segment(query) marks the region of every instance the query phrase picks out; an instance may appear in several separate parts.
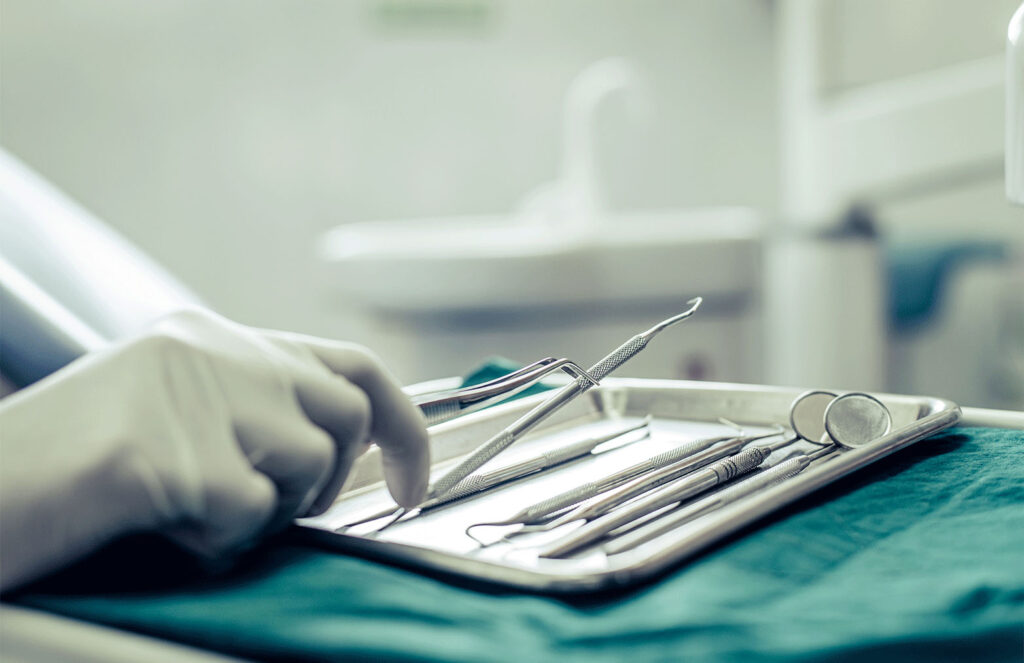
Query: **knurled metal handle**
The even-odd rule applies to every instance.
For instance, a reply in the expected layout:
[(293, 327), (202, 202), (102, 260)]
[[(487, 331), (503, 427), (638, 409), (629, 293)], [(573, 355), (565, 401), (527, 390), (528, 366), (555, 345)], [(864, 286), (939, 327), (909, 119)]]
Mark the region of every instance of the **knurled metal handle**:
[[(478, 449), (466, 460), (462, 462), (459, 466), (480, 467), (493, 458), (514, 442), (515, 437), (511, 431), (505, 430), (482, 447)], [(431, 489), (435, 494), (442, 497), (446, 497), (448, 492), (466, 478), (450, 474), (442, 479)]]
[(744, 474), (758, 467), (770, 453), (769, 449), (761, 447), (754, 447), (743, 451), (731, 457), (721, 460), (708, 467), (717, 475), (717, 483), (724, 483), (739, 475)]
[[(592, 377), (599, 381), (603, 379), (613, 371), (638, 353), (645, 347), (647, 340), (641, 335), (636, 335), (624, 343), (612, 353), (600, 361), (589, 370)], [(583, 377), (577, 381), (586, 381)]]
[(493, 487), (497, 483), (492, 478), (485, 475), (474, 475), (466, 478), (454, 486), (451, 491), (436, 499), (435, 504), (443, 504), (460, 499), (467, 496), (478, 493)]

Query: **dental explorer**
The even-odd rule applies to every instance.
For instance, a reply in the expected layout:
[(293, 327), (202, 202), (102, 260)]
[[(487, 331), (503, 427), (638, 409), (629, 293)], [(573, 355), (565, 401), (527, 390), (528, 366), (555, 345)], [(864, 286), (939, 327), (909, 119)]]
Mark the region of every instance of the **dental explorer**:
[[(555, 521), (539, 527), (528, 527), (542, 522), (548, 517), (574, 505), (624, 485), (635, 479), (643, 482), (643, 490), (637, 489), (625, 500), (662, 485), (686, 473), (731, 455), (750, 443), (779, 433), (742, 437), (722, 437), (706, 438), (686, 443), (676, 448), (650, 458), (596, 480), (582, 484), (565, 492), (526, 507), (505, 520), (472, 524), (466, 530), (466, 534), (482, 545), (487, 545), (472, 535), (472, 530), (481, 527), (496, 527), (520, 525), (519, 532), (547, 530), (555, 526)], [(666, 470), (653, 477), (643, 476), (662, 468)], [(622, 502), (612, 500), (608, 509)]]
[[(587, 501), (573, 509), (542, 525), (525, 527), (516, 534), (536, 531), (549, 531), (562, 525), (580, 520), (589, 521), (599, 518), (632, 500), (667, 485), (675, 485), (680, 478), (708, 465), (702, 464), (695, 467), (686, 463), (680, 463), (667, 466), (657, 471), (642, 475), (615, 489)], [(719, 446), (716, 464), (735, 461), (743, 452), (723, 457), (729, 449), (737, 450), (749, 443), (776, 436), (783, 432), (780, 427), (780, 432), (738, 438), (730, 444)], [(762, 447), (767, 454), (793, 443), (800, 438), (793, 436)]]
[(722, 507), (737, 501), (753, 493), (781, 482), (798, 474), (810, 465), (813, 461), (836, 452), (834, 444), (817, 451), (792, 457), (774, 466), (737, 483), (703, 499), (648, 521), (610, 541), (602, 547), (606, 554), (615, 554), (629, 550), (660, 536), (690, 521), (708, 511)]
[[(592, 385), (588, 379), (581, 377), (557, 391), (550, 397), (491, 438), (461, 463), (438, 480), (428, 491), (427, 500), (438, 498), (449, 492), (460, 482), (513, 443), (521, 436), (575, 398), (588, 390)], [(632, 337), (593, 366), (587, 373), (598, 382), (645, 348), (652, 339), (666, 329), (691, 317), (698, 310), (703, 300), (700, 296), (687, 301), (689, 308), (680, 313), (657, 324), (646, 331)], [(411, 510), (403, 508), (396, 518), (379, 531), (395, 523)]]
[(673, 504), (679, 503), (756, 468), (767, 458), (771, 451), (769, 447), (751, 447), (731, 457), (720, 460), (702, 469), (680, 478), (642, 497), (618, 510), (603, 515), (587, 523), (546, 547), (538, 554), (542, 557), (555, 558), (565, 556), (598, 540), (614, 530), (635, 522), (640, 518)]

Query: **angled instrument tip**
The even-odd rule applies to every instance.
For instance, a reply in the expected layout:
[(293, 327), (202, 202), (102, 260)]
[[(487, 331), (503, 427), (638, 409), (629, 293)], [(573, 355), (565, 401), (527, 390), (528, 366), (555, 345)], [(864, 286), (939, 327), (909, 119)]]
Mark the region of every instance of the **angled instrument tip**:
[(640, 335), (648, 340), (665, 329), (692, 316), (699, 308), (703, 301), (703, 297), (694, 297), (687, 302), (688, 308), (680, 313), (659, 323)]
[(471, 539), (475, 542), (481, 547), (485, 547), (487, 546), (486, 542), (474, 536), (473, 532), (474, 528), (480, 526), (487, 525), (487, 523), (477, 523), (468, 526), (464, 531), (465, 535)]
[(465, 535), (484, 548), (488, 547), (496, 542), (493, 541), (490, 543), (474, 535), (473, 532), (474, 528), (487, 527), (504, 526), (516, 523), (510, 523), (507, 521), (499, 521), (497, 522), (487, 522), (471, 524), (465, 530)]

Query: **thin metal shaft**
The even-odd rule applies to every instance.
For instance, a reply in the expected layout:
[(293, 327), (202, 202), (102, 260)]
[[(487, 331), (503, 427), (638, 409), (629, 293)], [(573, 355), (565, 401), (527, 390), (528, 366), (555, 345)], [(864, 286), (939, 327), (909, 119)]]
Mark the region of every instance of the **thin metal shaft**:
[[(822, 452), (816, 452), (809, 455), (802, 455), (791, 458), (708, 497), (669, 513), (646, 523), (614, 539), (602, 547), (607, 554), (616, 554), (636, 547), (668, 532), (692, 520), (707, 511), (725, 506), (794, 476), (807, 467)], [(832, 448), (821, 451), (833, 452)]]
[[(467, 477), (444, 496), (423, 502), (418, 508), (421, 512), (471, 496), (512, 481), (522, 478), (594, 453), (597, 447), (630, 433), (649, 428), (652, 419), (649, 415), (641, 422), (611, 433), (586, 439), (512, 464), (489, 472)], [(388, 507), (338, 529), (345, 529), (397, 514), (400, 507)], [(649, 436), (649, 433), (632, 441), (638, 441)]]
[[(704, 466), (734, 453), (750, 442), (749, 438), (716, 437), (691, 441), (671, 450), (645, 460), (596, 480), (582, 484), (564, 492), (526, 507), (508, 518), (500, 521), (476, 523), (466, 528), (467, 535), (485, 545), (471, 533), (474, 528), (519, 525), (522, 532), (550, 529), (555, 524), (546, 522), (551, 516), (588, 499), (619, 487), (644, 474), (670, 465), (682, 474)], [(525, 526), (544, 524), (534, 529)]]
[(580, 549), (602, 538), (609, 533), (671, 504), (679, 503), (758, 467), (772, 451), (766, 447), (753, 447), (728, 458), (717, 461), (705, 468), (678, 479), (618, 510), (608, 513), (591, 521), (540, 551), (540, 557), (561, 557)]
[[(662, 453), (596, 480), (582, 484), (560, 494), (524, 508), (508, 519), (509, 523), (531, 524), (542, 520), (557, 512), (612, 489), (619, 487), (635, 478), (657, 469), (678, 463), (680, 469), (690, 470), (734, 452), (741, 446), (737, 438), (716, 437), (689, 442), (667, 452)], [(718, 444), (722, 445), (713, 449), (708, 449)]]
[[(428, 491), (427, 499), (434, 499), (443, 496), (464, 479), (513, 443), (522, 435), (594, 385), (588, 380), (582, 377), (558, 390), (547, 400), (531, 410), (489, 440), (474, 452), (469, 457), (438, 480)], [(588, 372), (592, 378), (599, 381), (641, 351), (653, 337), (665, 329), (692, 316), (702, 303), (702, 298), (698, 297), (686, 302), (691, 306), (686, 310), (660, 323), (648, 330), (631, 338), (592, 367)]]
[(649, 427), (651, 420), (649, 416), (640, 423), (612, 433), (589, 439), (531, 458), (479, 475), (471, 475), (458, 484), (450, 491), (442, 496), (430, 501), (426, 506), (440, 505), (489, 489), (501, 484), (540, 472), (547, 469), (590, 454), (600, 445), (632, 432)]
[[(616, 489), (589, 500), (567, 513), (546, 524), (542, 529), (552, 529), (566, 523), (578, 520), (591, 520), (607, 513), (632, 499), (670, 483), (702, 466), (689, 463), (672, 464), (634, 479)], [(778, 432), (735, 438), (705, 453), (706, 462), (723, 458), (753, 442), (777, 436)], [(770, 445), (769, 452), (779, 445)], [(785, 443), (791, 443), (794, 439), (789, 439)]]

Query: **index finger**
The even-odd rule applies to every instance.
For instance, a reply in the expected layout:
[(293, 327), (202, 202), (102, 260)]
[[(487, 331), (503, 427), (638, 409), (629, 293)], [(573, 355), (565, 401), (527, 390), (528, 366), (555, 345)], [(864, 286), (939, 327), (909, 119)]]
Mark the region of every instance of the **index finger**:
[(361, 346), (308, 337), (298, 337), (298, 341), (305, 345), (333, 372), (341, 375), (364, 391), (369, 398), (372, 412), (371, 436), (381, 449), (384, 468), (384, 474), (389, 490), (399, 505), (409, 508), (418, 504), (425, 498), (429, 476), (430, 461), (428, 439), (423, 415), (402, 391), (399, 384), (378, 358)]

